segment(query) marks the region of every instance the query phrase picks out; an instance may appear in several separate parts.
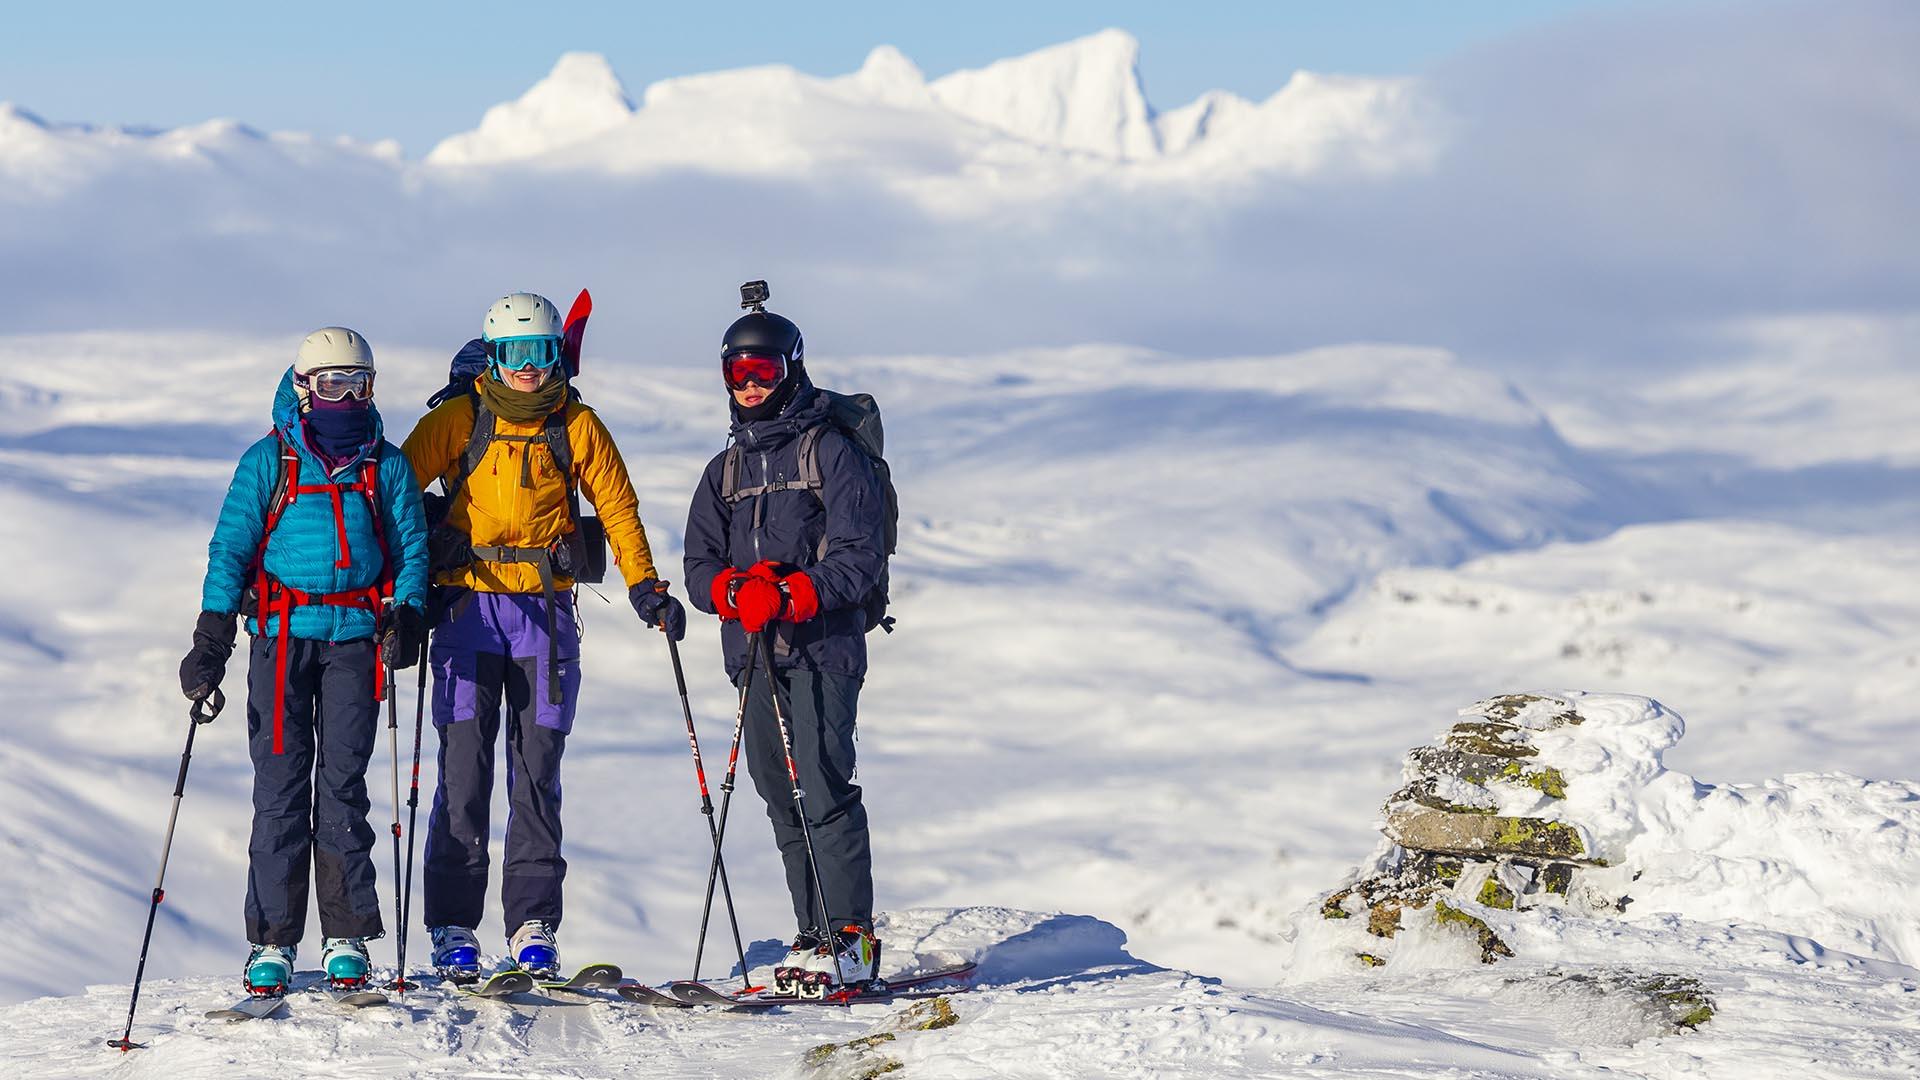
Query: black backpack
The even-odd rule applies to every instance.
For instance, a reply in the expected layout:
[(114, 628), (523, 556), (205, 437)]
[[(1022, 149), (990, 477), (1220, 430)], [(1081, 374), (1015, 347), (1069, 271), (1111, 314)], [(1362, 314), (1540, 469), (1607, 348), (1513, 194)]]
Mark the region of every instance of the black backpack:
[[(818, 461), (818, 443), (829, 426), (842, 434), (868, 458), (881, 485), (885, 506), (883, 529), (883, 563), (877, 583), (860, 602), (865, 614), (865, 630), (870, 632), (877, 627), (891, 634), (895, 620), (888, 615), (890, 575), (888, 563), (896, 550), (899, 513), (897, 493), (884, 454), (884, 439), (880, 409), (870, 394), (844, 395), (822, 389), (816, 391), (828, 401), (828, 423), (809, 428), (800, 435), (797, 478), (743, 490), (738, 483), (744, 452), (737, 442), (729, 444), (722, 469), (722, 498), (731, 506), (746, 498), (781, 490), (806, 489), (824, 504), (823, 483)], [(825, 539), (823, 535), (819, 557), (825, 556)]]

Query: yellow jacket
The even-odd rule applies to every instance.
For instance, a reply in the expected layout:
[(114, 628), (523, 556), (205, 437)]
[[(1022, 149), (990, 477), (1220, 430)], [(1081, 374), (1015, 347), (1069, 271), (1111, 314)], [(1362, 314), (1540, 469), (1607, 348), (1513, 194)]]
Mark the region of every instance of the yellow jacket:
[[(469, 536), (479, 546), (546, 547), (569, 530), (566, 487), (552, 454), (543, 441), (524, 442), (495, 440), (452, 504), (446, 522)], [(614, 560), (628, 586), (657, 576), (629, 474), (608, 430), (592, 409), (574, 400), (565, 404), (567, 434), (577, 488), (593, 506), (605, 529)], [(402, 447), (423, 489), (437, 478), (451, 484), (470, 439), (475, 415), (471, 395), (461, 394), (442, 403), (420, 420)], [(536, 593), (542, 590), (537, 567), (526, 563), (498, 563), (476, 560), (466, 568), (437, 575), (436, 583), (499, 593)], [(498, 435), (538, 435), (540, 426), (497, 419)], [(531, 487), (522, 487), (523, 453), (530, 453)], [(555, 587), (570, 588), (572, 579), (560, 577)]]

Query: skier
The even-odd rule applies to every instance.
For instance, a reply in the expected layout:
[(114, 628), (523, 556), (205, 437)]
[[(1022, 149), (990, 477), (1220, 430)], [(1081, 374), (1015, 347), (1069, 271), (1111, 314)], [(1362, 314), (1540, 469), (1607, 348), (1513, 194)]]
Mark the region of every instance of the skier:
[(324, 938), (321, 968), (338, 988), (363, 984), (371, 967), (365, 941), (383, 935), (371, 850), (375, 839), (365, 774), (375, 742), (383, 664), (403, 668), (417, 662), (425, 627), (428, 563), (427, 532), (414, 475), (399, 450), (386, 441), (373, 399), (374, 359), (365, 339), (350, 329), (329, 326), (306, 336), (274, 395), (274, 430), (242, 455), (213, 533), (193, 647), (180, 665), (182, 692), (200, 702), (218, 689), (235, 642), (237, 617), (245, 614), (252, 639), (249, 656), (247, 730), (254, 772), (252, 825), (244, 922), (251, 947), (243, 976), (250, 993), (284, 994), (306, 923), (310, 860)]
[[(685, 610), (658, 579), (628, 472), (606, 426), (573, 392), (562, 356), (562, 320), (547, 298), (516, 292), (493, 303), (482, 321), (487, 368), (423, 417), (404, 445), (422, 487), (440, 478), (447, 494), (444, 520), (434, 532), (437, 619), (429, 656), (434, 673), (433, 720), (440, 741), (438, 780), (428, 824), (423, 888), (435, 966), (444, 976), (465, 982), (480, 975), (479, 927), (488, 883), (488, 839), (494, 758), (504, 702), (509, 806), (502, 896), (511, 962), (539, 977), (558, 974), (563, 878), (560, 761), (575, 715), (580, 683), (579, 641), (572, 590), (582, 568), (575, 560), (600, 558), (609, 543), (639, 618), (679, 640), (685, 633)], [(599, 514), (591, 534), (578, 511), (577, 487)]]
[[(799, 932), (775, 973), (777, 991), (794, 992), (796, 986), (856, 985), (874, 978), (878, 946), (872, 923), (872, 877), (867, 817), (854, 779), (856, 702), (867, 669), (865, 601), (883, 578), (886, 501), (872, 461), (830, 419), (829, 396), (814, 387), (805, 371), (803, 334), (791, 320), (764, 310), (764, 282), (743, 287), (743, 305), (754, 308), (731, 325), (723, 338), (720, 367), (731, 401), (733, 447), (711, 460), (693, 497), (686, 531), (685, 564), (688, 593), (701, 610), (721, 616), (726, 672), (737, 687), (751, 674), (744, 725), (749, 771), (772, 820)], [(761, 653), (749, 662), (749, 635), (768, 634), (791, 730), (792, 748), (823, 896), (817, 894)], [(805, 450), (817, 468), (818, 489), (809, 486)]]

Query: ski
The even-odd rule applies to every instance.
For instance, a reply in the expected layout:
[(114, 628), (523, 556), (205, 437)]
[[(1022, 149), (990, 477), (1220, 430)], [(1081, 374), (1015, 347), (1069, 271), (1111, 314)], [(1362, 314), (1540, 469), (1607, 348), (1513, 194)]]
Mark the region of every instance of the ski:
[(691, 1003), (680, 999), (669, 993), (644, 984), (629, 982), (623, 982), (614, 988), (619, 997), (633, 1003), (658, 1007), (679, 1008), (692, 1008)]
[(322, 983), (309, 989), (326, 995), (334, 1004), (354, 1009), (389, 1004), (389, 997), (381, 992), (363, 987), (335, 988)]
[(229, 1008), (212, 1010), (204, 1014), (207, 1019), (222, 1019), (233, 1022), (267, 1018), (279, 1010), (286, 1003), (282, 995), (263, 995), (244, 998)]
[(622, 971), (616, 964), (592, 964), (582, 968), (568, 980), (539, 980), (539, 989), (548, 990), (587, 991), (614, 988), (622, 982)]
[(563, 323), (562, 342), (562, 355), (571, 376), (578, 377), (580, 370), (584, 334), (587, 322), (592, 310), (592, 301), (589, 291), (583, 288), (574, 301)]
[(499, 972), (472, 986), (454, 984), (456, 990), (466, 996), (496, 999), (515, 994), (533, 992), (537, 985), (532, 975), (520, 970), (514, 969)]
[(686, 1004), (734, 1008), (757, 1009), (794, 1005), (879, 1003), (894, 1000), (936, 996), (954, 989), (924, 991), (917, 989), (942, 980), (965, 980), (974, 973), (976, 965), (970, 963), (954, 967), (878, 980), (864, 987), (834, 991), (817, 998), (759, 993), (737, 995), (723, 991), (704, 983), (682, 980), (670, 984), (670, 992)]

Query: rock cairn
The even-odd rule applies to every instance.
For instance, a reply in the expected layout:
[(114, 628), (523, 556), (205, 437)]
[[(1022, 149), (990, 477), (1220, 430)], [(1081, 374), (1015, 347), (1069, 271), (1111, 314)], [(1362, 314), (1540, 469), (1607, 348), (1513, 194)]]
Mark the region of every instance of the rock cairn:
[(1413, 748), (1405, 758), (1405, 785), (1386, 800), (1382, 830), (1392, 844), (1357, 881), (1325, 897), (1320, 910), (1325, 919), (1361, 919), (1381, 947), (1358, 955), (1364, 964), (1383, 965), (1392, 941), (1414, 912), (1426, 913), (1440, 925), (1458, 927), (1476, 936), (1484, 963), (1513, 955), (1513, 950), (1473, 909), (1480, 907), (1514, 911), (1548, 904), (1571, 905), (1588, 911), (1623, 910), (1629, 899), (1619, 893), (1620, 875), (1606, 872), (1610, 862), (1568, 808), (1569, 787), (1583, 782), (1555, 764), (1564, 748), (1584, 721), (1574, 701), (1541, 694), (1509, 694), (1485, 700), (1460, 711), (1461, 718), (1432, 745)]

